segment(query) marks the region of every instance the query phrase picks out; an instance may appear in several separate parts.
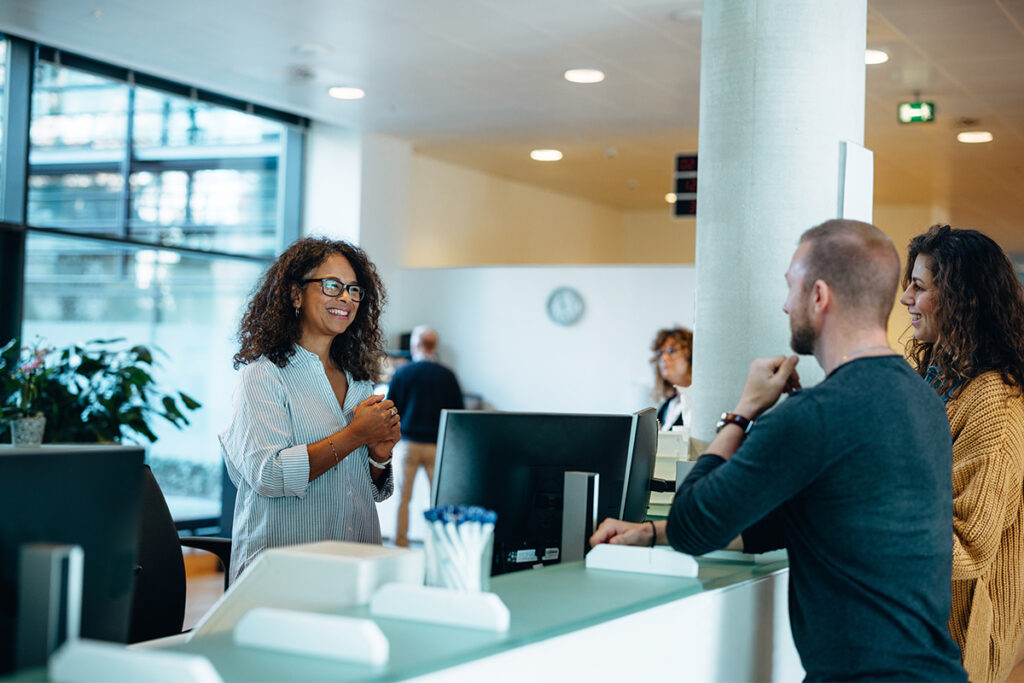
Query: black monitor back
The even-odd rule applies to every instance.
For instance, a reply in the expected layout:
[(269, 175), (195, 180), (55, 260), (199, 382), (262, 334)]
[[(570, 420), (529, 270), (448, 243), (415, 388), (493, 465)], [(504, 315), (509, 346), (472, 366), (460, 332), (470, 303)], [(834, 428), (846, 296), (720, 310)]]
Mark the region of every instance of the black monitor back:
[(654, 473), (657, 449), (658, 430), (657, 409), (649, 407), (635, 413), (633, 422), (626, 479), (619, 518), (628, 521), (637, 522), (645, 520), (650, 498), (650, 486)]
[(37, 542), (80, 545), (84, 552), (84, 572), (81, 635), (88, 638), (120, 642), (127, 641), (138, 540), (141, 498), (141, 478), (145, 451), (140, 447), (111, 446), (48, 446), (28, 449), (0, 448), (0, 638), (0, 674), (12, 670), (17, 606), (17, 587), (20, 545)]
[[(497, 511), (492, 575), (557, 562), (560, 551), (564, 474), (567, 470), (599, 473), (598, 518), (621, 517), (626, 477), (636, 416), (464, 411), (444, 411), (439, 429), (438, 451), (432, 494), (432, 505), (458, 504), (477, 505)], [(639, 513), (638, 522), (646, 511), (646, 494)], [(636, 517), (638, 505), (630, 506), (630, 514)]]

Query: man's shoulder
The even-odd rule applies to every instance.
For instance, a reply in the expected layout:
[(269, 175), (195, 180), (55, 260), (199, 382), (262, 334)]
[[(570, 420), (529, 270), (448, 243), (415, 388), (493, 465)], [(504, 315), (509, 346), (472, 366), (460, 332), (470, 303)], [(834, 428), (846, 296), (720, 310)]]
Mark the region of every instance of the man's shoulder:
[(455, 374), (449, 368), (433, 360), (418, 360), (406, 364), (399, 368), (396, 374), (401, 373), (408, 375), (433, 376), (446, 376)]

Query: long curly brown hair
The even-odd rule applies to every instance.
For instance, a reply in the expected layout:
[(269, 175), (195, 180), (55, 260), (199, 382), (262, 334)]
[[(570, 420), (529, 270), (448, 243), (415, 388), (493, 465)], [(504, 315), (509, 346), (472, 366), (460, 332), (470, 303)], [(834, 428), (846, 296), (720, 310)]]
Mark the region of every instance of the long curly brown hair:
[(295, 315), (292, 296), (294, 286), (302, 287), (307, 275), (335, 253), (343, 256), (351, 265), (364, 292), (355, 318), (345, 332), (334, 337), (330, 350), (330, 356), (338, 367), (350, 372), (354, 380), (376, 381), (385, 351), (383, 335), (379, 327), (379, 319), (387, 299), (386, 291), (375, 267), (363, 250), (345, 241), (309, 237), (297, 240), (282, 253), (261, 279), (253, 293), (240, 323), (239, 338), (242, 347), (233, 357), (235, 368), (265, 357), (280, 367), (285, 367), (295, 352), (295, 345), (301, 337), (300, 318)]
[(919, 254), (931, 257), (930, 271), (936, 287), (937, 319), (941, 335), (936, 343), (924, 343), (911, 337), (906, 344), (906, 353), (922, 377), (926, 376), (930, 367), (935, 366), (939, 376), (937, 390), (941, 395), (958, 393), (966, 383), (987, 371), (998, 371), (1006, 383), (1019, 389), (1024, 388), (1024, 289), (1011, 261), (993, 240), (978, 231), (954, 229), (947, 225), (934, 225), (925, 233), (911, 239), (903, 282), (904, 289), (911, 283), (914, 264)]
[(650, 349), (654, 354), (651, 361), (654, 369), (655, 379), (655, 397), (661, 399), (670, 398), (676, 394), (676, 388), (668, 381), (662, 377), (658, 365), (661, 348), (671, 341), (676, 343), (685, 354), (688, 362), (692, 367), (693, 333), (689, 330), (682, 327), (660, 329)]

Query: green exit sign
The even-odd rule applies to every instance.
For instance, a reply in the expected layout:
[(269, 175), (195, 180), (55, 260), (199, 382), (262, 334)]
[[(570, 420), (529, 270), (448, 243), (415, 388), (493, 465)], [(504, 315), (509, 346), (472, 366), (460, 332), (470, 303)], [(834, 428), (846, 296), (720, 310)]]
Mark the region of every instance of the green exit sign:
[(935, 105), (931, 102), (904, 102), (899, 104), (898, 113), (898, 119), (900, 123), (927, 122), (933, 121), (935, 117)]

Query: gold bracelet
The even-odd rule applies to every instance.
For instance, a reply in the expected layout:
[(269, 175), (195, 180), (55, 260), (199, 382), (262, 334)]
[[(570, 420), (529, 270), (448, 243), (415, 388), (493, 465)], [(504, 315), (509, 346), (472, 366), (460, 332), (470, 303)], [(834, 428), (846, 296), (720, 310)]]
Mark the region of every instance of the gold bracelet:
[(331, 451), (334, 456), (335, 462), (335, 466), (339, 465), (340, 459), (332, 441), (329, 435), (327, 438)]

